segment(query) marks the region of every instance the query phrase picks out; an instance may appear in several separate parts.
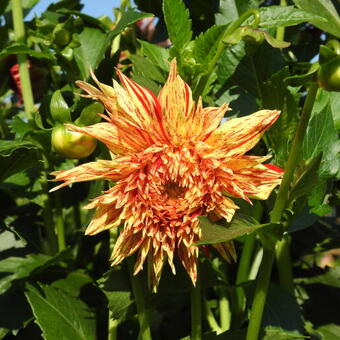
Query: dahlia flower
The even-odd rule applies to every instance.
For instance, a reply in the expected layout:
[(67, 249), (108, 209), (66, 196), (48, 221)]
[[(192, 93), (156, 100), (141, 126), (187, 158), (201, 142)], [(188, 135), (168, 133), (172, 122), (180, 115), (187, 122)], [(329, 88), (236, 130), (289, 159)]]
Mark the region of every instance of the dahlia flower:
[(93, 235), (108, 229), (123, 226), (114, 247), (111, 260), (113, 266), (138, 251), (134, 274), (142, 270), (146, 257), (151, 265), (152, 284), (155, 290), (160, 279), (163, 266), (166, 261), (175, 275), (174, 256), (176, 255), (195, 284), (197, 274), (198, 247), (192, 244), (200, 240), (201, 233), (198, 216), (211, 214), (230, 221), (238, 207), (233, 201), (233, 197), (241, 198), (251, 203), (250, 198), (267, 199), (273, 188), (281, 182), (282, 173), (275, 168), (261, 164), (271, 156), (253, 156), (244, 154), (256, 145), (265, 131), (275, 122), (279, 115), (279, 111), (263, 110), (244, 117), (231, 119), (221, 124), (221, 119), (229, 109), (227, 104), (217, 107), (203, 107), (201, 98), (195, 104), (189, 87), (177, 73), (176, 60), (171, 62), (169, 78), (157, 97), (152, 93), (117, 71), (123, 87), (114, 81), (113, 88), (101, 83), (92, 75), (98, 88), (82, 81), (76, 83), (89, 95), (83, 95), (98, 100), (104, 104), (107, 114), (102, 116), (106, 121), (82, 128), (67, 123), (68, 129), (94, 137), (105, 144), (113, 155), (112, 160), (100, 160), (80, 165), (72, 169), (53, 172), (56, 181), (65, 181), (53, 190), (78, 182), (102, 179), (115, 182), (113, 186), (91, 202), (84, 208), (96, 210), (92, 220), (86, 230), (86, 235)]

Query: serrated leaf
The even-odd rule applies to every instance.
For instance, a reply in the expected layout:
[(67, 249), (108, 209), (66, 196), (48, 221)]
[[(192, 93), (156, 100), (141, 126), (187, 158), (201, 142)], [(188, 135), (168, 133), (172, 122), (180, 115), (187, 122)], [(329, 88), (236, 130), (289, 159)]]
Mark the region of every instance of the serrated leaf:
[(54, 121), (63, 124), (61, 123), (71, 122), (71, 113), (69, 108), (67, 104), (62, 95), (60, 90), (58, 90), (53, 93), (50, 104), (50, 109), (51, 115)]
[(133, 302), (132, 294), (129, 288), (130, 286), (129, 279), (125, 272), (116, 269), (112, 269), (105, 274), (101, 279), (97, 281), (101, 289), (106, 296), (108, 300), (108, 305), (114, 319), (118, 319), (122, 318), (128, 308)]
[(104, 58), (105, 50), (109, 47), (110, 41), (108, 41), (105, 33), (101, 30), (96, 28), (90, 27), (85, 27), (83, 31), (78, 35), (80, 46), (74, 49), (74, 56), (77, 64), (81, 73), (83, 79), (87, 79), (91, 68), (95, 70), (99, 64), (99, 62)]
[(164, 83), (166, 79), (164, 74), (160, 71), (161, 70), (150, 61), (144, 57), (136, 55), (132, 55), (128, 58), (130, 58), (133, 64), (133, 70), (137, 75), (162, 83)]
[(44, 338), (48, 340), (73, 339), (74, 340), (92, 340), (96, 339), (95, 328), (95, 318), (85, 303), (79, 299), (74, 298), (55, 288), (48, 286), (40, 286), (40, 291), (32, 285), (27, 284), (26, 296), (31, 306), (34, 315), (36, 319), (35, 321), (42, 329)]
[(316, 157), (319, 153), (323, 153), (322, 163), (320, 169), (320, 175), (327, 177), (335, 176), (339, 174), (340, 164), (340, 144), (338, 136), (335, 130), (332, 112), (331, 113), (332, 108), (328, 100), (328, 104), (319, 112), (313, 112), (306, 133), (303, 144), (303, 158), (306, 159)]
[(310, 20), (311, 23), (322, 30), (330, 33), (339, 38), (340, 38), (340, 18), (338, 13), (331, 0), (312, 0), (314, 1), (306, 0), (293, 0), (296, 6), (305, 11), (311, 14), (319, 16), (323, 18), (323, 21), (317, 18)]
[(3, 157), (2, 155), (0, 158), (0, 182), (5, 180), (7, 178), (16, 173), (35, 166), (37, 165), (37, 154), (35, 150), (31, 149), (17, 149), (9, 156)]
[(15, 150), (20, 149), (33, 149), (37, 147), (32, 143), (28, 141), (12, 140), (0, 140), (0, 155), (3, 156), (11, 156), (11, 155)]
[(9, 257), (1, 261), (0, 262), (0, 271), (3, 275), (7, 275), (0, 279), (0, 293), (4, 292), (12, 285), (13, 281), (27, 277), (37, 268), (41, 266), (47, 262), (50, 258), (49, 256), (41, 254), (30, 254), (23, 257)]
[(220, 26), (213, 26), (203, 33), (202, 33), (194, 40), (194, 44), (192, 54), (195, 59), (197, 64), (204, 70), (207, 66), (216, 52), (218, 44), (226, 28), (226, 25)]
[(14, 43), (9, 46), (5, 48), (0, 52), (0, 56), (6, 56), (16, 54), (16, 55), (21, 54), (29, 55), (30, 56), (34, 58), (41, 59), (47, 59), (53, 61), (55, 60), (55, 57), (50, 53), (38, 51), (34, 50), (23, 44), (19, 43)]
[(294, 201), (304, 196), (309, 194), (313, 189), (318, 179), (318, 175), (317, 173), (320, 166), (321, 161), (322, 157), (322, 153), (320, 155), (306, 162), (302, 162), (297, 168), (295, 172), (295, 177), (290, 190), (289, 195), (289, 199), (290, 205)]
[(265, 7), (260, 7), (260, 22), (259, 27), (264, 27), (268, 28), (272, 27), (293, 26), (305, 22), (311, 22), (317, 20), (321, 22), (325, 22), (327, 20), (320, 16), (320, 13), (311, 13), (311, 12), (295, 8), (294, 6), (269, 6)]
[(254, 219), (248, 216), (243, 216), (239, 215), (235, 216), (231, 222), (224, 225), (216, 224), (212, 222), (206, 217), (199, 217), (200, 223), (200, 227), (202, 232), (202, 236), (199, 242), (195, 243), (195, 245), (212, 244), (220, 243), (229, 241), (246, 234), (249, 234), (261, 228), (273, 226), (278, 224), (270, 223), (264, 224), (260, 224)]
[(29, 254), (24, 257), (9, 257), (1, 261), (0, 262), (0, 271), (3, 276), (0, 280), (0, 293), (1, 293), (8, 289), (12, 284), (16, 280), (22, 279), (28, 277), (34, 273), (35, 274), (42, 271), (48, 267), (56, 264), (62, 260), (70, 257), (70, 253), (69, 250), (66, 250), (53, 257), (47, 255), (41, 254)]
[(171, 41), (174, 46), (177, 50), (182, 50), (187, 43), (191, 40), (192, 36), (191, 25), (191, 21), (189, 18), (189, 11), (182, 0), (164, 0), (163, 7), (164, 17), (170, 41)]
[(169, 58), (169, 52), (168, 50), (154, 44), (141, 40), (139, 40), (140, 44), (141, 44), (143, 53), (153, 64), (158, 66), (163, 70), (167, 72), (169, 71), (169, 63), (167, 62)]

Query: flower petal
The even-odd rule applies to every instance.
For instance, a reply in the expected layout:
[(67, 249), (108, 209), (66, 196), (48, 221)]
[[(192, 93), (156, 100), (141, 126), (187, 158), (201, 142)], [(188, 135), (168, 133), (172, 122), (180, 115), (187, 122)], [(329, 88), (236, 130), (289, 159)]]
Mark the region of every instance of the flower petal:
[(280, 112), (275, 110), (262, 110), (244, 117), (232, 119), (224, 123), (214, 131), (211, 134), (205, 141), (207, 143), (214, 147), (217, 153), (222, 153), (229, 157), (233, 155), (242, 155), (256, 145), (265, 131), (267, 129), (274, 123), (279, 116)]
[(187, 133), (188, 119), (192, 114), (195, 107), (190, 87), (186, 84), (178, 74), (176, 61), (175, 59), (171, 62), (170, 71), (167, 81), (157, 97), (159, 101), (164, 119), (164, 123), (172, 138), (172, 141), (176, 143), (179, 142), (181, 137), (186, 137)]
[(137, 130), (133, 127), (130, 128), (130, 133), (125, 133), (122, 129), (118, 129), (116, 125), (108, 122), (104, 122), (84, 127), (80, 127), (70, 124), (65, 124), (69, 130), (76, 131), (88, 135), (97, 139), (104, 143), (109, 149), (113, 153), (122, 155), (134, 153), (139, 152), (143, 150), (148, 147), (148, 145), (143, 138), (139, 135)]
[(82, 182), (86, 181), (104, 179), (113, 180), (117, 180), (121, 178), (131, 172), (135, 170), (136, 166), (135, 167), (129, 162), (130, 158), (128, 157), (121, 157), (111, 161), (106, 160), (102, 160), (94, 162), (86, 163), (68, 170), (62, 170), (53, 172), (50, 174), (56, 177), (52, 181), (65, 181), (62, 184), (51, 189), (50, 192), (56, 191), (61, 188), (76, 182)]

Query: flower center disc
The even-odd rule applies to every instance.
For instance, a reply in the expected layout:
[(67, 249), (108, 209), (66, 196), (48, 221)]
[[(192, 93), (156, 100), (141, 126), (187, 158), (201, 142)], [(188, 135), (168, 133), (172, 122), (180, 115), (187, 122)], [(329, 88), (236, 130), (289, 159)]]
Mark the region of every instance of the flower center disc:
[(170, 201), (183, 197), (187, 189), (181, 186), (176, 182), (169, 182), (164, 185), (166, 195)]

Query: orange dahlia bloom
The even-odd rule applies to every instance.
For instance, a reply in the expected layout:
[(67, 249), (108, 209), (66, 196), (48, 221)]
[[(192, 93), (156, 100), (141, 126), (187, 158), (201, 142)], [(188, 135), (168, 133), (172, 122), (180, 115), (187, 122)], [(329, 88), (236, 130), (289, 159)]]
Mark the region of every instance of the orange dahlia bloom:
[(117, 71), (123, 87), (114, 81), (113, 87), (102, 84), (93, 76), (98, 88), (82, 81), (76, 83), (87, 92), (86, 96), (102, 101), (108, 113), (102, 117), (107, 121), (81, 128), (67, 123), (69, 129), (94, 137), (104, 143), (114, 156), (112, 160), (100, 160), (81, 165), (72, 169), (54, 172), (55, 180), (65, 182), (52, 190), (77, 182), (104, 179), (117, 183), (87, 205), (87, 209), (97, 208), (94, 216), (86, 231), (86, 235), (94, 235), (104, 230), (124, 225), (115, 245), (112, 256), (113, 265), (120, 263), (123, 259), (138, 251), (138, 256), (134, 270), (135, 275), (140, 271), (147, 256), (150, 258), (153, 288), (157, 287), (164, 263), (168, 262), (175, 275), (174, 254), (178, 257), (195, 284), (198, 248), (192, 244), (199, 241), (201, 233), (198, 217), (211, 213), (230, 221), (238, 208), (230, 197), (242, 198), (249, 202), (249, 197), (266, 199), (276, 185), (280, 184), (282, 172), (261, 164), (271, 156), (253, 156), (245, 155), (260, 139), (263, 133), (275, 122), (279, 115), (278, 111), (262, 110), (246, 117), (231, 119), (220, 125), (221, 120), (228, 109), (228, 105), (203, 108), (201, 98), (195, 104), (189, 87), (177, 73), (176, 61), (174, 60), (166, 83), (157, 97), (152, 93)]

